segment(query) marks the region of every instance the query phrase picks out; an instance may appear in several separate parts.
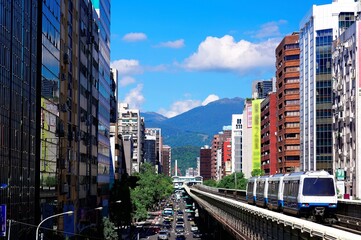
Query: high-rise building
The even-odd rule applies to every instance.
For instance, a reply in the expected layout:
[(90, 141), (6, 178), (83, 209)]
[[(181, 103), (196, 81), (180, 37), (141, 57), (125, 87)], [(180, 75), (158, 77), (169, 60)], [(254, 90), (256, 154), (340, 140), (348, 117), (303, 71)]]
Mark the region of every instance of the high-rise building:
[(361, 82), (358, 77), (361, 73), (361, 64), (359, 60), (361, 56), (359, 49), (361, 48), (361, 22), (358, 20), (333, 42), (332, 64), (332, 71), (334, 100), (332, 108), (333, 112), (333, 144), (334, 170), (337, 182), (338, 191), (340, 195), (346, 194), (354, 198), (361, 198), (361, 181), (360, 177), (361, 169), (361, 137), (360, 135), (361, 129), (360, 125), (361, 117), (360, 97), (358, 93), (361, 91)]
[[(124, 138), (131, 139), (132, 143), (132, 152), (131, 156), (126, 154), (126, 162), (128, 173), (130, 175), (135, 172), (139, 172), (140, 166), (144, 159), (144, 143), (145, 135), (144, 118), (140, 117), (140, 113), (139, 109), (130, 109), (129, 104), (125, 103), (119, 103), (118, 106), (119, 117), (118, 118), (118, 129), (119, 133), (123, 136), (123, 144), (125, 140)], [(128, 159), (127, 157), (132, 157)]]
[(232, 132), (231, 136), (232, 138), (231, 142), (232, 146), (232, 160), (231, 158), (232, 166), (232, 172), (241, 172), (242, 170), (242, 127), (243, 115), (241, 114), (233, 114), (232, 117)]
[(273, 92), (274, 88), (273, 89), (274, 79), (270, 79), (272, 80), (258, 80), (253, 82), (252, 85), (252, 98), (257, 99), (262, 99), (267, 97), (270, 92)]
[(313, 5), (311, 10), (300, 23), (300, 108), (300, 144), (300, 161), (302, 170), (319, 170), (323, 169), (333, 173), (332, 128), (332, 76), (331, 72), (332, 64), (332, 41), (338, 36), (349, 26), (355, 21), (355, 16), (356, 7), (358, 3), (353, 0), (339, 0), (326, 5), (317, 6)]
[(112, 83), (110, 101), (110, 131), (109, 135), (110, 141), (111, 163), (112, 161), (111, 167), (112, 171), (110, 173), (114, 175), (114, 179), (120, 180), (122, 175), (126, 172), (125, 167), (124, 157), (123, 140), (121, 135), (118, 131), (117, 119), (118, 117), (118, 93), (117, 95), (118, 89), (118, 72), (116, 68), (111, 68), (111, 72), (110, 77)]
[(171, 151), (171, 147), (167, 145), (163, 145), (162, 148), (162, 158), (161, 162), (162, 168), (161, 170), (163, 174), (167, 176), (171, 176), (171, 162), (172, 158)]
[[(47, 41), (41, 31), (42, 7), (42, 2), (33, 0), (19, 2), (11, 0), (0, 1), (0, 10), (1, 14), (0, 27), (0, 114), (0, 182), (6, 186), (0, 189), (0, 204), (4, 204), (9, 219), (33, 225), (38, 223), (40, 219), (39, 194), (40, 188), (39, 182), (40, 166), (39, 162), (40, 156), (40, 131), (41, 121), (40, 117), (41, 95), (41, 81), (42, 77), (41, 64), (42, 38)], [(36, 235), (30, 231), (32, 227), (18, 224), (12, 227), (12, 237), (19, 239), (33, 239)], [(58, 75), (47, 75), (49, 83), (58, 83)], [(50, 44), (50, 48), (54, 49), (55, 55), (49, 57), (57, 62), (57, 54), (59, 50)], [(55, 41), (59, 44), (59, 36), (53, 36)], [(55, 22), (54, 29), (60, 25)], [(54, 177), (50, 170), (48, 176)], [(58, 69), (54, 69), (54, 74), (58, 73)], [(51, 32), (55, 34), (56, 30)]]
[(149, 135), (145, 135), (145, 139), (144, 154), (144, 162), (150, 163), (152, 166), (156, 166), (156, 137), (154, 136)]
[[(42, 56), (41, 61), (42, 65), (41, 78), (41, 98), (40, 103), (41, 107), (40, 114), (41, 119), (40, 130), (40, 204), (41, 220), (57, 212), (62, 210), (57, 207), (57, 184), (58, 180), (57, 171), (57, 160), (59, 157), (59, 138), (57, 130), (57, 125), (60, 121), (59, 116), (59, 111), (61, 81), (65, 81), (65, 75), (60, 75), (60, 1), (54, 1), (48, 2), (42, 1), (42, 26), (47, 26), (42, 28), (42, 41), (41, 52)], [(46, 222), (44, 227), (53, 228), (52, 222)]]
[(300, 109), (299, 68), (300, 64), (299, 33), (294, 33), (285, 37), (284, 37), (276, 49), (275, 54), (276, 55), (277, 101), (278, 118), (277, 125), (277, 167), (276, 171), (279, 173), (286, 173), (299, 169), (300, 163)]
[(261, 109), (260, 105), (262, 101), (261, 99), (252, 100), (252, 99), (245, 100), (245, 105), (243, 113), (242, 146), (242, 171), (246, 179), (250, 177), (253, 170), (261, 170), (261, 131), (260, 127), (261, 121)]
[(57, 127), (57, 133), (59, 138), (58, 177), (58, 205), (62, 212), (71, 210), (75, 213), (71, 216), (66, 215), (62, 217), (58, 225), (58, 229), (65, 231), (67, 236), (71, 236), (75, 233), (79, 233), (91, 224), (95, 224), (101, 219), (97, 217), (98, 212), (88, 210), (98, 207), (98, 189), (97, 185), (98, 179), (98, 171), (109, 171), (109, 169), (98, 169), (98, 129), (99, 75), (98, 71), (99, 59), (99, 37), (98, 16), (91, 2), (87, 0), (78, 1), (61, 1), (61, 20), (60, 65), (61, 79), (59, 105), (59, 121)]
[(277, 129), (277, 100), (276, 93), (274, 92), (268, 95), (261, 103), (261, 164), (261, 168), (267, 176), (269, 175), (277, 173)]
[(155, 165), (158, 169), (158, 173), (160, 173), (161, 169), (162, 149), (162, 138), (161, 129), (159, 128), (145, 128), (145, 135), (154, 136), (156, 140), (155, 147), (155, 152), (156, 156)]
[[(202, 161), (202, 156), (201, 159), (201, 167), (200, 171), (201, 175), (205, 180), (209, 179), (213, 179), (216, 180), (221, 178), (220, 173), (222, 172), (221, 159), (221, 155), (219, 156), (220, 155), (216, 152), (220, 149), (220, 139), (219, 134), (215, 134), (213, 137), (211, 148), (211, 159), (208, 164), (210, 165), (206, 169), (205, 166), (202, 167), (202, 163), (204, 164), (204, 160)], [(209, 167), (210, 173), (210, 177), (208, 179), (208, 175), (204, 176), (201, 173), (206, 174), (206, 170), (207, 172)], [(209, 146), (205, 146), (204, 148), (203, 146), (204, 152), (208, 152), (208, 150)]]
[(214, 179), (212, 175), (211, 163), (212, 159), (212, 155), (213, 149), (209, 148), (210, 147), (206, 145), (200, 149), (200, 176), (202, 176), (204, 181), (205, 180)]
[[(102, 212), (104, 217), (108, 215), (109, 188), (110, 182), (114, 182), (114, 177), (113, 172), (114, 166), (112, 166), (113, 162), (111, 159), (110, 144), (110, 130), (111, 106), (115, 106), (114, 92), (116, 88), (115, 82), (111, 80), (110, 59), (110, 0), (91, 0), (98, 16), (97, 21), (99, 29), (99, 76), (99, 80), (98, 87), (99, 91), (98, 112), (98, 188), (98, 204), (103, 206), (104, 210)], [(113, 111), (112, 116), (113, 120), (115, 120), (115, 114)]]

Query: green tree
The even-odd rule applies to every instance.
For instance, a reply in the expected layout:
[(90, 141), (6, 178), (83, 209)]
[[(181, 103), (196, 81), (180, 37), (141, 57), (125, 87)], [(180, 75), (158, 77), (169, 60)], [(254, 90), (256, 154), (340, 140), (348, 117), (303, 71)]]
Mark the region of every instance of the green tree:
[(157, 174), (154, 167), (148, 163), (144, 163), (141, 167), (140, 172), (136, 174), (139, 180), (137, 182), (135, 188), (131, 190), (131, 194), (130, 194), (134, 210), (133, 216), (134, 220), (145, 219), (147, 216), (147, 212), (152, 209), (154, 205), (160, 201), (160, 200), (170, 196), (173, 191), (172, 179), (161, 174)]
[(118, 235), (114, 228), (115, 228), (114, 222), (113, 224), (109, 219), (110, 218), (103, 217), (103, 225), (104, 227), (103, 231), (104, 239), (109, 240), (116, 240), (118, 239)]
[(253, 169), (251, 173), (252, 178), (254, 176), (263, 176), (264, 175), (264, 171), (261, 169)]
[(207, 180), (203, 181), (203, 185), (209, 186), (212, 187), (217, 187), (217, 183), (218, 184), (216, 180), (212, 179)]
[(217, 187), (221, 188), (234, 189), (246, 189), (247, 181), (248, 180), (244, 178), (244, 174), (240, 172), (238, 173), (234, 173), (230, 175), (226, 176), (222, 179), (219, 182), (217, 186)]

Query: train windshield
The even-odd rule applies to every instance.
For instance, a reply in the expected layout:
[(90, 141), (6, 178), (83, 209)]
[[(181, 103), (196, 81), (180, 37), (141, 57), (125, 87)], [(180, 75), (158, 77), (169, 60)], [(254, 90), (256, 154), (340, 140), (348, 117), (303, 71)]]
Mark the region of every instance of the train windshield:
[(306, 196), (334, 196), (335, 194), (334, 183), (332, 178), (305, 178), (304, 180), (303, 191), (303, 195)]

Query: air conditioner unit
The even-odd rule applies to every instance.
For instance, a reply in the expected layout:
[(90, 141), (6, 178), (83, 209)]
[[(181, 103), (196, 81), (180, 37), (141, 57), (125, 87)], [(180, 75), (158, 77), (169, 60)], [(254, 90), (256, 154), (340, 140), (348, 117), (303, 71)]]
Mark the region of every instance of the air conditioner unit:
[(343, 89), (342, 83), (341, 85), (340, 82), (337, 86), (337, 90), (340, 91), (344, 90)]

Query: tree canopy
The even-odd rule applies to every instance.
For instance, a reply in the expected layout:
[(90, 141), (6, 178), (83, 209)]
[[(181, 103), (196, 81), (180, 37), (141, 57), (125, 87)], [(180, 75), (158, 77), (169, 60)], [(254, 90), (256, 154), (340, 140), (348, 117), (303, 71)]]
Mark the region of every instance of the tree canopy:
[(264, 171), (261, 169), (253, 169), (251, 173), (251, 175), (252, 177), (257, 176), (263, 176), (264, 175)]
[(247, 183), (247, 179), (244, 178), (244, 174), (240, 172), (238, 173), (234, 173), (230, 175), (226, 176), (218, 182), (214, 180), (207, 180), (203, 182), (203, 184), (208, 186), (221, 188), (236, 189), (240, 189), (245, 190), (246, 188)]
[(146, 218), (148, 210), (161, 200), (171, 195), (173, 191), (172, 179), (162, 174), (157, 174), (155, 169), (152, 165), (148, 163), (144, 163), (141, 167), (140, 172), (135, 175), (139, 178), (134, 189), (131, 189), (130, 195), (133, 206), (134, 211), (133, 218), (137, 220)]

